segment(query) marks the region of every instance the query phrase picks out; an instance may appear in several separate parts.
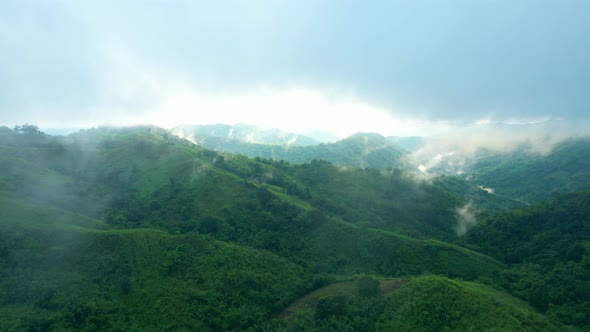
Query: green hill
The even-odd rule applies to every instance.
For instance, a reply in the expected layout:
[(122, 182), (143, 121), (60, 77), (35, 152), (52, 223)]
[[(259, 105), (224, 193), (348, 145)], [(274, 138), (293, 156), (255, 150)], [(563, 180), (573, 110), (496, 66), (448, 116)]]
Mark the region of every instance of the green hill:
[(545, 317), (521, 301), (507, 294), (477, 283), (460, 281), (434, 276), (425, 276), (390, 280), (386, 279), (378, 280), (365, 276), (355, 280), (336, 283), (317, 290), (296, 301), (288, 307), (282, 315), (273, 322), (272, 329), (284, 331), (357, 331), (361, 330), (382, 331), (531, 331), (568, 331), (572, 329)]
[(550, 198), (553, 193), (564, 193), (590, 189), (590, 139), (585, 138), (581, 139), (570, 139), (557, 144), (549, 154), (545, 155), (522, 149), (509, 153), (488, 155), (477, 158), (469, 170), (470, 181), (489, 187), (494, 188), (496, 193), (513, 198), (528, 202), (535, 202), (545, 199)]
[(340, 275), (346, 275), (367, 273), (388, 276), (397, 276), (418, 275), (424, 273), (431, 273), (462, 278), (468, 280), (475, 280), (481, 277), (492, 277), (503, 269), (503, 264), (496, 260), (484, 255), (447, 243), (434, 240), (419, 240), (392, 232), (364, 227), (357, 227), (353, 225), (341, 222), (326, 222), (317, 229), (312, 235), (312, 255), (307, 259), (319, 272)]
[(522, 202), (494, 192), (489, 192), (483, 188), (475, 185), (472, 181), (465, 180), (463, 177), (443, 175), (432, 179), (432, 184), (441, 190), (454, 196), (462, 198), (478, 209), (480, 213), (485, 214), (493, 213), (513, 208), (526, 206), (526, 204)]
[(256, 144), (279, 145), (300, 146), (315, 145), (320, 143), (312, 138), (306, 136), (283, 131), (276, 129), (267, 129), (245, 124), (228, 125), (222, 124), (216, 124), (214, 125), (184, 125), (173, 128), (171, 132), (178, 136), (188, 139), (197, 143), (212, 148), (208, 144), (217, 144), (221, 147), (224, 142), (229, 144), (233, 141)]
[[(215, 134), (200, 134), (200, 136), (192, 136), (195, 142), (206, 148), (222, 152), (238, 153), (251, 157), (256, 157), (275, 160), (283, 160), (290, 163), (300, 164), (307, 163), (317, 159), (325, 160), (339, 166), (381, 169), (388, 169), (405, 167), (401, 158), (408, 153), (381, 135), (372, 133), (358, 133), (337, 142), (303, 146), (294, 144), (290, 145), (281, 142), (277, 143), (267, 143), (263, 144), (258, 141), (247, 141), (242, 138), (223, 137)], [(183, 137), (187, 137), (186, 133), (182, 131), (172, 131)]]
[(193, 234), (171, 235), (161, 231), (145, 229), (117, 229), (65, 211), (25, 204), (3, 198), (1, 221), (0, 325), (4, 331), (41, 330), (79, 331), (84, 330), (240, 330), (267, 319), (311, 286), (311, 277), (299, 266), (269, 252), (245, 248), (214, 240), (207, 236)]
[[(451, 177), (428, 181), (418, 180), (399, 170), (384, 171), (340, 166), (317, 160), (294, 166), (286, 162), (211, 151), (176, 137), (159, 128), (147, 127), (89, 129), (64, 137), (51, 137), (37, 131), (19, 132), (0, 130), (0, 289), (0, 329), (9, 331), (38, 330), (269, 330), (298, 327), (294, 320), (269, 322), (300, 297), (337, 280), (349, 280), (360, 274), (415, 281), (419, 275), (438, 275), (427, 280), (451, 298), (466, 289), (481, 287), (492, 298), (507, 290), (546, 313), (520, 316), (508, 308), (492, 317), (514, 317), (531, 326), (549, 330), (556, 326), (550, 319), (585, 328), (585, 297), (570, 295), (585, 291), (587, 240), (576, 238), (576, 245), (564, 252), (569, 259), (559, 266), (535, 256), (533, 265), (506, 259), (499, 244), (480, 235), (491, 220), (512, 218), (514, 211), (499, 215), (496, 211), (518, 205), (512, 201), (487, 194), (468, 183)], [(394, 322), (382, 314), (401, 308), (383, 311), (390, 302), (359, 302), (375, 328), (414, 326), (418, 312), (404, 308)], [(481, 209), (483, 221), (463, 238), (456, 235), (457, 209), (471, 203)], [(583, 198), (560, 213), (574, 224), (585, 212)], [(528, 253), (536, 244), (522, 252), (509, 235), (501, 233), (510, 227), (489, 232), (507, 241), (511, 252)], [(451, 324), (444, 314), (423, 326), (450, 326), (462, 329), (470, 319)], [(570, 239), (557, 225), (549, 223), (543, 236)], [(575, 283), (565, 288), (561, 272), (573, 267)], [(498, 329), (516, 324), (493, 321), (483, 326)], [(454, 278), (492, 285), (499, 293), (487, 287), (443, 278)], [(469, 316), (476, 310), (461, 304), (456, 311)], [(358, 135), (351, 142), (381, 140), (377, 137)], [(329, 300), (319, 316), (331, 321)], [(528, 313), (530, 308), (518, 300), (511, 305)], [(553, 251), (561, 255), (563, 247), (553, 248), (541, 255), (550, 258)], [(543, 303), (542, 290), (548, 289), (552, 299)], [(548, 267), (547, 280), (533, 281)], [(361, 319), (341, 328), (350, 329), (365, 321)], [(566, 299), (567, 305), (555, 302), (556, 297)]]
[(590, 192), (580, 192), (560, 195), (549, 201), (524, 209), (519, 209), (494, 215), (481, 221), (465, 238), (473, 249), (492, 256), (508, 264), (509, 269), (502, 274), (502, 284), (515, 295), (527, 301), (541, 311), (566, 323), (586, 328), (590, 328), (590, 240)]

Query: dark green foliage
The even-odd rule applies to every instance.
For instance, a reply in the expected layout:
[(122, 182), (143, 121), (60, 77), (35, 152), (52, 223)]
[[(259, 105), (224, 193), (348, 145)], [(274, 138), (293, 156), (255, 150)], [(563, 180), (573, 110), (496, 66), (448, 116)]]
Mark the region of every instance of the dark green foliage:
[(587, 309), (590, 305), (589, 287), (590, 281), (590, 253), (587, 246), (590, 241), (590, 192), (581, 192), (556, 196), (553, 200), (522, 210), (515, 210), (490, 217), (473, 229), (466, 239), (477, 249), (509, 263), (511, 268), (503, 273), (503, 285), (514, 294), (527, 301), (539, 310), (557, 318), (566, 323), (588, 328), (590, 324)]
[(556, 323), (544, 317), (505, 294), (499, 293), (484, 286), (472, 283), (464, 283), (438, 277), (421, 277), (411, 281), (392, 294), (388, 303), (385, 314), (380, 317), (378, 330), (391, 331), (471, 331), (476, 330), (537, 331), (567, 331), (567, 327)]
[[(32, 330), (292, 330), (358, 331), (393, 328), (466, 327), (471, 321), (462, 318), (475, 310), (466, 305), (471, 295), (462, 296), (467, 284), (433, 277), (415, 289), (418, 295), (438, 290), (442, 301), (447, 293), (451, 310), (438, 308), (422, 298), (420, 303), (389, 298), (386, 277), (432, 274), (481, 282), (508, 291), (547, 313), (545, 317), (534, 313), (519, 300), (511, 304), (527, 313), (523, 317), (505, 310), (528, 326), (552, 329), (548, 318), (587, 328), (589, 267), (587, 221), (589, 202), (586, 193), (558, 198), (546, 206), (491, 215), (497, 210), (514, 205), (512, 201), (488, 195), (455, 178), (442, 178), (431, 183), (415, 180), (399, 169), (382, 170), (339, 167), (319, 159), (300, 165), (262, 158), (253, 159), (204, 149), (153, 127), (90, 129), (65, 137), (18, 133), (5, 127), (0, 130), (0, 329), (9, 331)], [(488, 220), (472, 230), (464, 241), (455, 236), (456, 209), (472, 201)], [(294, 310), (295, 320), (270, 321), (308, 295), (315, 299), (310, 309)], [(309, 291), (331, 289), (335, 280), (363, 274), (338, 294), (327, 292), (316, 298)], [(412, 320), (420, 318), (424, 308), (433, 314), (419, 326)], [(497, 328), (525, 326), (492, 322), (483, 327)], [(469, 249), (475, 249), (510, 264), (509, 268), (499, 261)], [(484, 288), (491, 299), (499, 295), (495, 290)], [(360, 152), (364, 143), (349, 148)], [(461, 313), (460, 324), (451, 323)], [(381, 138), (365, 137), (370, 143)], [(352, 141), (366, 141), (362, 135)], [(462, 243), (467, 249), (448, 242)]]
[(320, 161), (313, 161), (309, 164), (294, 166), (295, 177), (311, 190), (311, 201), (313, 205), (348, 222), (397, 231), (405, 235), (427, 238), (454, 239), (455, 235), (453, 228), (456, 222), (454, 208), (464, 203), (462, 198), (450, 195), (436, 187), (401, 174), (385, 174), (373, 169), (340, 168), (336, 169), (331, 164)]
[(470, 168), (471, 177), (470, 181), (497, 189), (495, 193), (528, 202), (535, 202), (550, 198), (553, 193), (564, 193), (590, 189), (590, 138), (566, 140), (556, 145), (549, 154), (545, 155), (529, 151), (525, 148), (510, 153), (498, 154), (491, 154), (478, 158)]
[(487, 214), (518, 207), (523, 207), (526, 205), (519, 201), (497, 194), (488, 193), (488, 192), (474, 185), (472, 181), (468, 181), (464, 180), (464, 177), (450, 176), (441, 176), (434, 179), (433, 180), (432, 184), (445, 192), (457, 197), (461, 197), (467, 202), (469, 202), (478, 209), (480, 213)]
[(357, 228), (349, 224), (331, 222), (319, 227), (314, 238), (311, 257), (308, 258), (318, 272), (341, 274), (339, 275), (366, 273), (390, 276), (400, 276), (432, 273), (472, 280), (482, 277), (492, 277), (500, 272), (504, 266), (495, 260), (460, 247), (433, 240), (418, 240), (382, 230)]
[(347, 312), (347, 308), (350, 300), (344, 295), (339, 295), (335, 296), (332, 296), (319, 299), (316, 308), (315, 319), (326, 319), (333, 316), (343, 316)]
[(381, 297), (359, 296), (344, 283), (338, 288), (333, 285), (307, 295), (302, 302), (296, 302), (296, 308), (290, 308), (287, 316), (273, 322), (272, 330), (301, 331), (456, 331), (568, 331), (573, 329), (553, 321), (536, 312), (525, 304), (509, 295), (475, 283), (456, 281), (440, 277), (426, 276), (413, 278), (409, 280), (383, 281), (383, 285), (393, 282), (398, 286)]
[[(300, 267), (272, 254), (229, 245), (194, 235), (171, 236), (161, 232), (136, 230), (132, 231), (93, 231), (89, 229), (69, 229), (64, 224), (42, 229), (32, 225), (24, 228), (20, 225), (11, 232), (4, 231), (4, 243), (22, 243), (4, 254), (9, 257), (0, 286), (3, 317), (0, 326), (14, 326), (15, 330), (25, 328), (24, 322), (17, 319), (17, 312), (36, 313), (45, 319), (34, 324), (38, 326), (46, 325), (53, 329), (75, 330), (88, 329), (115, 330), (119, 327), (155, 330), (184, 328), (197, 329), (208, 327), (214, 330), (240, 330), (262, 321), (300, 295), (311, 286), (311, 280)], [(37, 244), (27, 246), (23, 241)]]
[(357, 279), (357, 285), (359, 296), (368, 297), (374, 297), (380, 295), (379, 281), (369, 276), (364, 276)]

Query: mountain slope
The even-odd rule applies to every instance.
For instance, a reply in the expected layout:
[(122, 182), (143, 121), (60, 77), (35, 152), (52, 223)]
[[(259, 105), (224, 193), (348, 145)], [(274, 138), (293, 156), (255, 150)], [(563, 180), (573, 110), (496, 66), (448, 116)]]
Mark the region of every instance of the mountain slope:
[(140, 330), (153, 331), (186, 329), (191, 330), (241, 330), (256, 322), (263, 321), (311, 286), (311, 279), (300, 266), (268, 252), (249, 249), (213, 240), (205, 236), (193, 234), (171, 235), (161, 231), (145, 229), (118, 229), (102, 224), (93, 225), (77, 215), (3, 199), (1, 220), (0, 325), (3, 331), (42, 330), (78, 331), (83, 330)]
[[(225, 137), (218, 136), (216, 133), (211, 135), (204, 134), (194, 138), (194, 142), (207, 148), (222, 152), (238, 153), (251, 157), (257, 157), (275, 160), (282, 160), (292, 163), (301, 164), (317, 159), (325, 160), (339, 166), (344, 166), (381, 169), (399, 168), (403, 167), (402, 157), (407, 154), (405, 150), (397, 146), (379, 134), (369, 133), (359, 133), (334, 143), (324, 143), (316, 145), (301, 146), (283, 143), (278, 145), (254, 143), (241, 138)], [(181, 131), (179, 137), (187, 137), (185, 133)]]
[(551, 200), (523, 209), (514, 210), (494, 215), (484, 219), (467, 234), (466, 239), (472, 248), (495, 257), (509, 265), (509, 269), (503, 273), (503, 285), (517, 296), (527, 301), (541, 311), (566, 323), (578, 326), (587, 330), (590, 326), (590, 242), (590, 192), (581, 192), (560, 195)]
[(316, 330), (329, 330), (352, 331), (364, 330), (383, 331), (461, 331), (484, 330), (527, 331), (569, 331), (573, 329), (548, 319), (517, 299), (507, 294), (479, 284), (432, 276), (426, 276), (394, 280), (376, 280), (366, 276), (352, 281), (336, 283), (313, 292), (298, 300), (287, 308), (283, 316), (273, 322), (273, 329), (283, 329), (287, 331)]
[[(481, 193), (471, 194), (469, 185), (446, 180), (429, 182), (417, 180), (400, 171), (384, 172), (373, 169), (339, 167), (317, 160), (301, 165), (216, 152), (177, 138), (156, 127), (90, 129), (65, 137), (17, 133), (10, 130), (0, 132), (0, 163), (5, 171), (0, 174), (0, 327), (4, 330), (83, 330), (151, 330), (262, 330), (271, 328), (268, 321), (282, 312), (292, 301), (331, 281), (360, 274), (411, 279), (418, 274), (431, 274), (481, 282), (512, 290), (521, 298), (519, 285), (504, 279), (506, 264), (470, 249), (486, 251), (485, 241), (463, 241), (469, 249), (452, 244), (462, 242), (454, 231), (457, 221), (456, 209), (467, 204), (472, 196), (491, 213), (505, 204)], [(378, 141), (382, 138), (360, 135), (352, 141)], [(367, 310), (380, 310), (380, 303), (370, 303)], [(573, 316), (585, 311), (576, 307)], [(462, 306), (459, 312), (470, 312)]]
[(529, 202), (536, 202), (550, 197), (552, 193), (564, 193), (590, 189), (590, 139), (570, 139), (556, 145), (548, 155), (542, 155), (537, 153), (520, 150), (511, 153), (499, 154), (478, 158), (470, 168), (469, 175), (472, 182), (493, 188), (499, 194)]
[(277, 145), (302, 146), (313, 145), (319, 144), (319, 142), (311, 138), (302, 135), (286, 132), (276, 129), (269, 129), (261, 128), (251, 125), (241, 124), (231, 125), (218, 124), (214, 125), (184, 125), (175, 127), (171, 131), (173, 134), (190, 140), (201, 145), (209, 147), (212, 142), (227, 142), (236, 141), (254, 144)]

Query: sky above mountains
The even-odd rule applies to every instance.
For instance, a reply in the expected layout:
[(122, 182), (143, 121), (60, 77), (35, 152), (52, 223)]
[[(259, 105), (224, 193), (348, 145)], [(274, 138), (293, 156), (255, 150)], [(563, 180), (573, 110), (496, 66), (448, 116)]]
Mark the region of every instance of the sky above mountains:
[(479, 126), (541, 123), (543, 128), (576, 124), (567, 130), (585, 131), (589, 121), (590, 89), (590, 1), (579, 0), (470, 1), (466, 0), (384, 1), (308, 0), (290, 1), (140, 1), (8, 0), (0, 2), (0, 124), (13, 125), (28, 122), (44, 127), (84, 127), (96, 125), (150, 123), (166, 127), (187, 123), (250, 123), (309, 134), (323, 130), (338, 138), (359, 131), (373, 131), (388, 135), (434, 135)]

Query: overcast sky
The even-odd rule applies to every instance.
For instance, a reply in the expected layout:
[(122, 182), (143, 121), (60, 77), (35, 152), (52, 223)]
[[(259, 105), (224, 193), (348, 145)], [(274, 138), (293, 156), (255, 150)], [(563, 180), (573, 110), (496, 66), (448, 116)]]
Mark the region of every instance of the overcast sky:
[(590, 1), (584, 0), (475, 0), (389, 1), (301, 0), (288, 1), (72, 0), (4, 0), (0, 4), (0, 124), (11, 126), (27, 122), (44, 127), (81, 127), (109, 124), (151, 123), (166, 127), (187, 123), (243, 122), (302, 132), (324, 129), (341, 136), (358, 131), (374, 131), (389, 135), (428, 135), (477, 124), (551, 122), (586, 124), (590, 123)]

